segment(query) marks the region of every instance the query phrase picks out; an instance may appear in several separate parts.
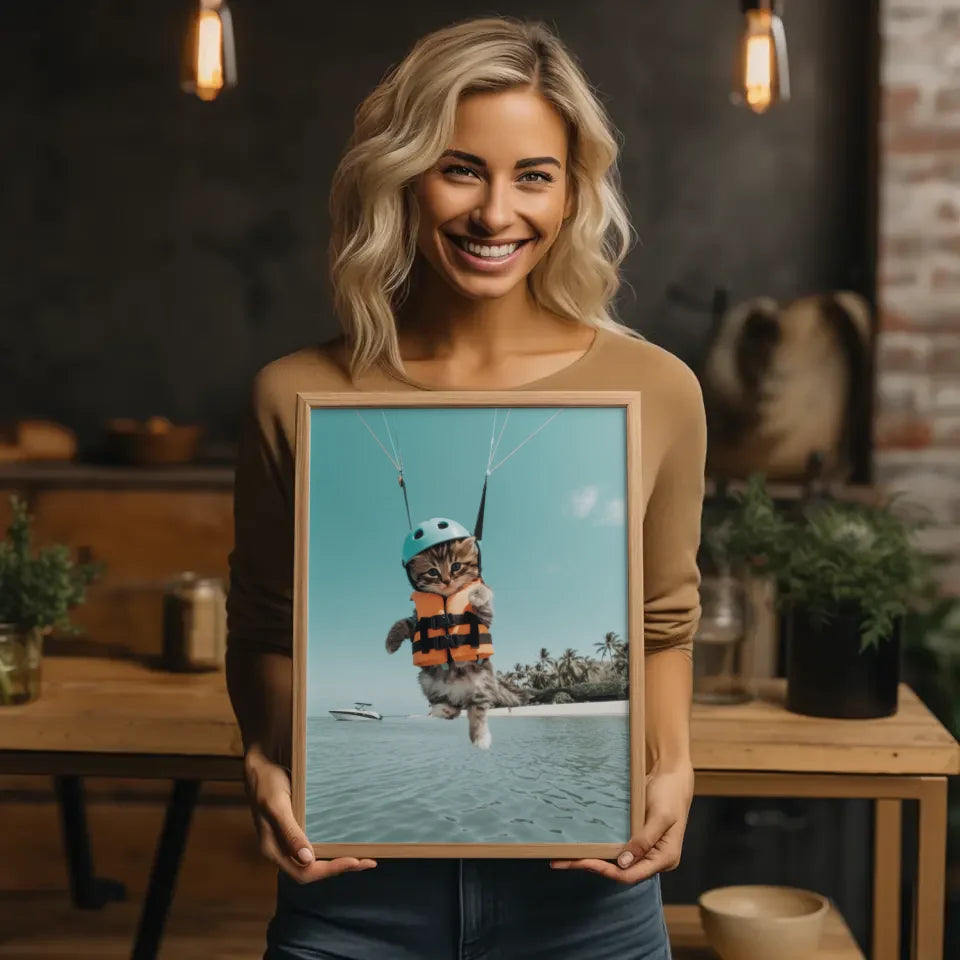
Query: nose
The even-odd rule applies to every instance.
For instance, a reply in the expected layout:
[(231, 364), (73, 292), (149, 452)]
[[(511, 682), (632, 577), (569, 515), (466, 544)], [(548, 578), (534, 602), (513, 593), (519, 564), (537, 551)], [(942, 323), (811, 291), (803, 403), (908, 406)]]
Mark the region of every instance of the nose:
[(496, 178), (490, 178), (485, 186), (481, 203), (471, 214), (471, 226), (475, 227), (480, 234), (494, 236), (501, 232), (513, 222), (513, 216), (510, 204), (509, 185)]

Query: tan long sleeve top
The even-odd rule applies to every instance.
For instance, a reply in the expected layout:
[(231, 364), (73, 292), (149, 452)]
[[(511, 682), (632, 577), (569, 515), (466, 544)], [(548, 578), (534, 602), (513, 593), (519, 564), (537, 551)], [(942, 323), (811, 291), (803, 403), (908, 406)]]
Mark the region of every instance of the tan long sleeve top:
[[(692, 640), (700, 615), (697, 551), (699, 546), (706, 445), (705, 415), (699, 383), (690, 369), (678, 358), (654, 344), (601, 330), (586, 353), (570, 366), (518, 389), (557, 390), (641, 390), (641, 461), (643, 465), (644, 637), (647, 654), (675, 646), (692, 653)], [(230, 557), (230, 586), (228, 598), (228, 642), (232, 653), (241, 649), (292, 652), (294, 532), (294, 468), (297, 392), (315, 391), (399, 390), (424, 388), (378, 368), (352, 383), (333, 344), (303, 349), (266, 365), (255, 377), (250, 404), (243, 427), (235, 481), (235, 545)]]

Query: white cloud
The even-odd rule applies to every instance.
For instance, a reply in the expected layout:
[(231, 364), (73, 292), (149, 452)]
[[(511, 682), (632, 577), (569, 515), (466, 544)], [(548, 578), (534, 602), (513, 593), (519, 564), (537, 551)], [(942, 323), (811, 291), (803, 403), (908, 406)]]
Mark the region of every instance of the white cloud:
[(570, 507), (574, 516), (582, 519), (588, 517), (591, 513), (596, 505), (599, 497), (599, 492), (597, 486), (587, 486), (572, 492), (570, 500)]
[(623, 499), (619, 498), (615, 498), (609, 500), (604, 503), (601, 513), (596, 522), (600, 525), (609, 526), (623, 526), (625, 519), (625, 505)]

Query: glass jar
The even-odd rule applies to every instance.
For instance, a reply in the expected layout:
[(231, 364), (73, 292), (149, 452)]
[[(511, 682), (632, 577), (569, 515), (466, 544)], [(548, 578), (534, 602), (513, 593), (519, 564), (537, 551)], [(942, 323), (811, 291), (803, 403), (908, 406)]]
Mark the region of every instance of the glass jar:
[(185, 572), (176, 576), (164, 594), (163, 607), (163, 639), (162, 662), (164, 668), (173, 671), (214, 670), (224, 668), (226, 642), (226, 595), (223, 581), (214, 577), (203, 577), (191, 572)]
[(38, 630), (23, 630), (13, 624), (0, 623), (0, 706), (22, 704), (35, 700), (40, 694), (41, 675), (42, 632)]
[(728, 704), (744, 702), (752, 698), (750, 678), (747, 674), (747, 666), (745, 653), (747, 629), (746, 594), (742, 581), (733, 575), (723, 574), (712, 574), (702, 576), (700, 589), (701, 617), (693, 646), (694, 700), (701, 703)]

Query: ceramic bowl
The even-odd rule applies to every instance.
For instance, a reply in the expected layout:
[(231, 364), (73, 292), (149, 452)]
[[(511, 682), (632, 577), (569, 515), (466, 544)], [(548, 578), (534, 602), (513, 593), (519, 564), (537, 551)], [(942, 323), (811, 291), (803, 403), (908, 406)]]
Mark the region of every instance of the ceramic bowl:
[(808, 960), (816, 956), (830, 902), (825, 896), (811, 891), (783, 886), (741, 885), (716, 888), (706, 892), (699, 897), (698, 903), (703, 930), (710, 945), (723, 960)]

